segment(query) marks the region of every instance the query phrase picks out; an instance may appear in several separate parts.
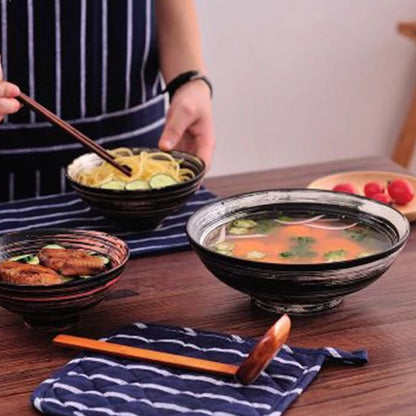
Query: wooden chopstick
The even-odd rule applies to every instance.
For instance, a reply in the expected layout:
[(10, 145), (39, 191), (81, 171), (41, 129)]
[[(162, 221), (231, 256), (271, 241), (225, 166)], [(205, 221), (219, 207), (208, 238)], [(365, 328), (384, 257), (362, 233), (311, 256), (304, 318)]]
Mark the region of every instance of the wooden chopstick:
[(103, 148), (98, 144), (86, 136), (77, 129), (66, 122), (24, 93), (20, 92), (16, 99), (27, 106), (32, 110), (40, 114), (53, 124), (65, 131), (87, 148), (99, 156), (127, 176), (131, 176), (131, 169), (127, 166), (121, 165), (114, 161), (114, 156)]
[(96, 352), (100, 352), (125, 358), (138, 359), (148, 362), (159, 363), (174, 367), (213, 374), (231, 376), (235, 375), (239, 367), (232, 365), (201, 359), (166, 353), (133, 347), (112, 343), (67, 335), (58, 335), (53, 340), (54, 343), (63, 346)]

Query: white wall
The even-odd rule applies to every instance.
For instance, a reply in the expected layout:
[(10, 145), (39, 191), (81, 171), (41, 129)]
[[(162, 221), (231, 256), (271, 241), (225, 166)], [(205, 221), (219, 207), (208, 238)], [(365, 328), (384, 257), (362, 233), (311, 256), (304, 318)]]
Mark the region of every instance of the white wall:
[(396, 29), (397, 21), (416, 20), (416, 1), (409, 0), (197, 0), (205, 56), (215, 88), (214, 99), (214, 111), (216, 124), (217, 148), (211, 176), (366, 155), (390, 155), (416, 84), (416, 43), (398, 34)]

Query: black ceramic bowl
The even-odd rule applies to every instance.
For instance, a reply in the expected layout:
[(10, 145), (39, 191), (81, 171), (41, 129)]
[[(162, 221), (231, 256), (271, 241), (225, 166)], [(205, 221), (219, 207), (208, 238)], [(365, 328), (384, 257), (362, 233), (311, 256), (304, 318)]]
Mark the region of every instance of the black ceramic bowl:
[(52, 330), (58, 330), (68, 327), (77, 322), (81, 313), (102, 301), (119, 279), (129, 257), (129, 251), (127, 246), (122, 240), (102, 232), (66, 229), (43, 229), (7, 234), (0, 238), (0, 262), (11, 257), (36, 252), (48, 244), (58, 244), (67, 248), (80, 249), (95, 252), (106, 256), (110, 261), (110, 267), (104, 272), (89, 278), (70, 281), (66, 283), (47, 286), (41, 286), (17, 285), (0, 282), (0, 306), (21, 316), (27, 325), (33, 328)]
[[(67, 177), (71, 185), (81, 198), (97, 212), (113, 220), (121, 226), (137, 230), (149, 230), (157, 227), (163, 219), (176, 211), (196, 192), (199, 187), (205, 172), (205, 164), (201, 159), (187, 153), (176, 151), (169, 153), (175, 158), (182, 161), (181, 166), (191, 170), (196, 174), (193, 178), (185, 182), (158, 189), (129, 191), (95, 188), (80, 184), (75, 179), (79, 173), (99, 165), (102, 161), (98, 156), (92, 153), (83, 155), (74, 160), (67, 168)], [(158, 149), (133, 148), (133, 152), (139, 153), (143, 150), (152, 152), (161, 151)]]
[[(390, 267), (407, 240), (410, 228), (407, 219), (399, 212), (390, 206), (362, 197), (336, 192), (317, 190), (292, 189), (262, 191), (233, 196), (213, 203), (200, 209), (191, 216), (187, 224), (187, 234), (192, 246), (204, 264), (215, 276), (228, 285), (251, 296), (254, 304), (269, 311), (280, 313), (304, 314), (322, 312), (338, 305), (344, 296), (357, 291), (372, 283)], [(249, 260), (227, 256), (208, 249), (204, 246), (204, 242), (211, 231), (231, 220), (257, 215), (276, 215), (277, 212), (294, 213), (300, 211), (345, 216), (349, 219), (365, 224), (381, 233), (390, 243), (389, 248), (379, 253), (356, 259), (331, 263), (307, 264), (280, 264)]]

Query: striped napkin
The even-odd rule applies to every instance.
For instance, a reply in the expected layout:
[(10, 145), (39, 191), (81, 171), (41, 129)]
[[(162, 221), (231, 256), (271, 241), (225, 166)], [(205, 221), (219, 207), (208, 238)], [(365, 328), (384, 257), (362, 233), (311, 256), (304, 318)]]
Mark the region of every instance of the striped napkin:
[[(74, 416), (137, 416), (141, 415), (164, 416), (182, 415), (235, 416), (280, 416), (314, 379), (325, 362), (333, 361), (348, 365), (359, 365), (368, 362), (367, 352), (363, 351), (349, 353), (333, 348), (311, 349), (284, 346), (268, 367), (254, 383), (248, 386), (243, 386), (231, 379), (141, 362), (92, 353), (83, 354), (74, 359), (50, 378), (44, 381), (32, 394), (31, 401), (35, 408), (47, 415)], [(137, 323), (124, 328), (108, 338), (103, 339), (116, 343), (239, 365), (255, 344), (255, 340), (242, 337), (195, 330), (191, 328), (162, 326)]]
[(128, 243), (132, 257), (152, 253), (157, 253), (178, 250), (190, 247), (185, 232), (185, 225), (188, 219), (193, 212), (207, 203), (215, 201), (217, 197), (205, 188), (201, 188), (193, 196), (177, 213), (165, 219), (161, 226), (155, 230), (147, 232), (132, 232), (124, 231), (113, 226), (109, 220), (91, 210), (74, 192), (28, 199), (0, 204), (0, 234), (8, 232), (28, 230), (38, 228), (68, 228), (91, 229), (106, 232), (121, 238)]

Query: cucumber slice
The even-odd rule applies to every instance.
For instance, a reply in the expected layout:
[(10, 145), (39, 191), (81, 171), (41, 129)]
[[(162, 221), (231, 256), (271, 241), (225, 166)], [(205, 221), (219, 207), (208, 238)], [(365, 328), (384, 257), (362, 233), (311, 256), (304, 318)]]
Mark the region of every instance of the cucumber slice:
[(114, 180), (105, 183), (100, 186), (100, 188), (104, 189), (119, 190), (124, 190), (126, 185), (125, 182), (121, 181)]
[(148, 182), (143, 180), (135, 180), (135, 181), (128, 183), (125, 185), (125, 189), (128, 190), (146, 190), (150, 189), (150, 186)]
[(228, 231), (229, 234), (236, 235), (244, 235), (249, 233), (249, 229), (248, 228), (238, 227), (231, 227)]
[(19, 255), (21, 256), (16, 256), (9, 259), (9, 261), (13, 261), (23, 263), (33, 264), (35, 265), (39, 264), (39, 259), (37, 256), (31, 255)]
[(26, 263), (28, 262), (26, 261), (32, 257), (32, 255), (30, 255), (24, 254), (26, 255), (21, 255), (13, 257), (7, 260), (12, 261)]
[(53, 249), (64, 249), (66, 248), (57, 244), (49, 244), (45, 246), (42, 248)]
[(98, 254), (95, 252), (90, 252), (88, 253), (90, 256), (94, 256), (102, 259), (104, 265), (108, 265), (110, 263), (110, 259), (108, 257)]
[(222, 241), (224, 242), (216, 243), (214, 246), (215, 250), (220, 251), (231, 251), (234, 249), (235, 245), (234, 243), (230, 242)]
[(177, 184), (178, 183), (175, 178), (169, 175), (165, 174), (156, 174), (150, 179), (149, 183), (151, 188), (154, 189), (158, 189)]
[(96, 257), (101, 258), (103, 261), (104, 265), (110, 264), (108, 263), (110, 262), (109, 258), (105, 257), (106, 256), (96, 255)]
[(265, 257), (266, 255), (265, 253), (258, 251), (251, 251), (247, 253), (246, 257), (251, 260), (259, 260)]
[(36, 256), (31, 256), (31, 258), (27, 260), (27, 263), (30, 264), (36, 265), (40, 264), (40, 261), (38, 257)]
[(231, 250), (217, 250), (216, 252), (220, 254), (232, 257), (233, 255), (233, 251)]
[(234, 227), (243, 228), (251, 228), (257, 225), (257, 222), (247, 219), (238, 219), (240, 220), (235, 220), (232, 222), (232, 226)]
[(372, 253), (364, 251), (363, 251), (359, 253), (358, 253), (355, 258), (357, 259), (365, 257), (371, 255)]

